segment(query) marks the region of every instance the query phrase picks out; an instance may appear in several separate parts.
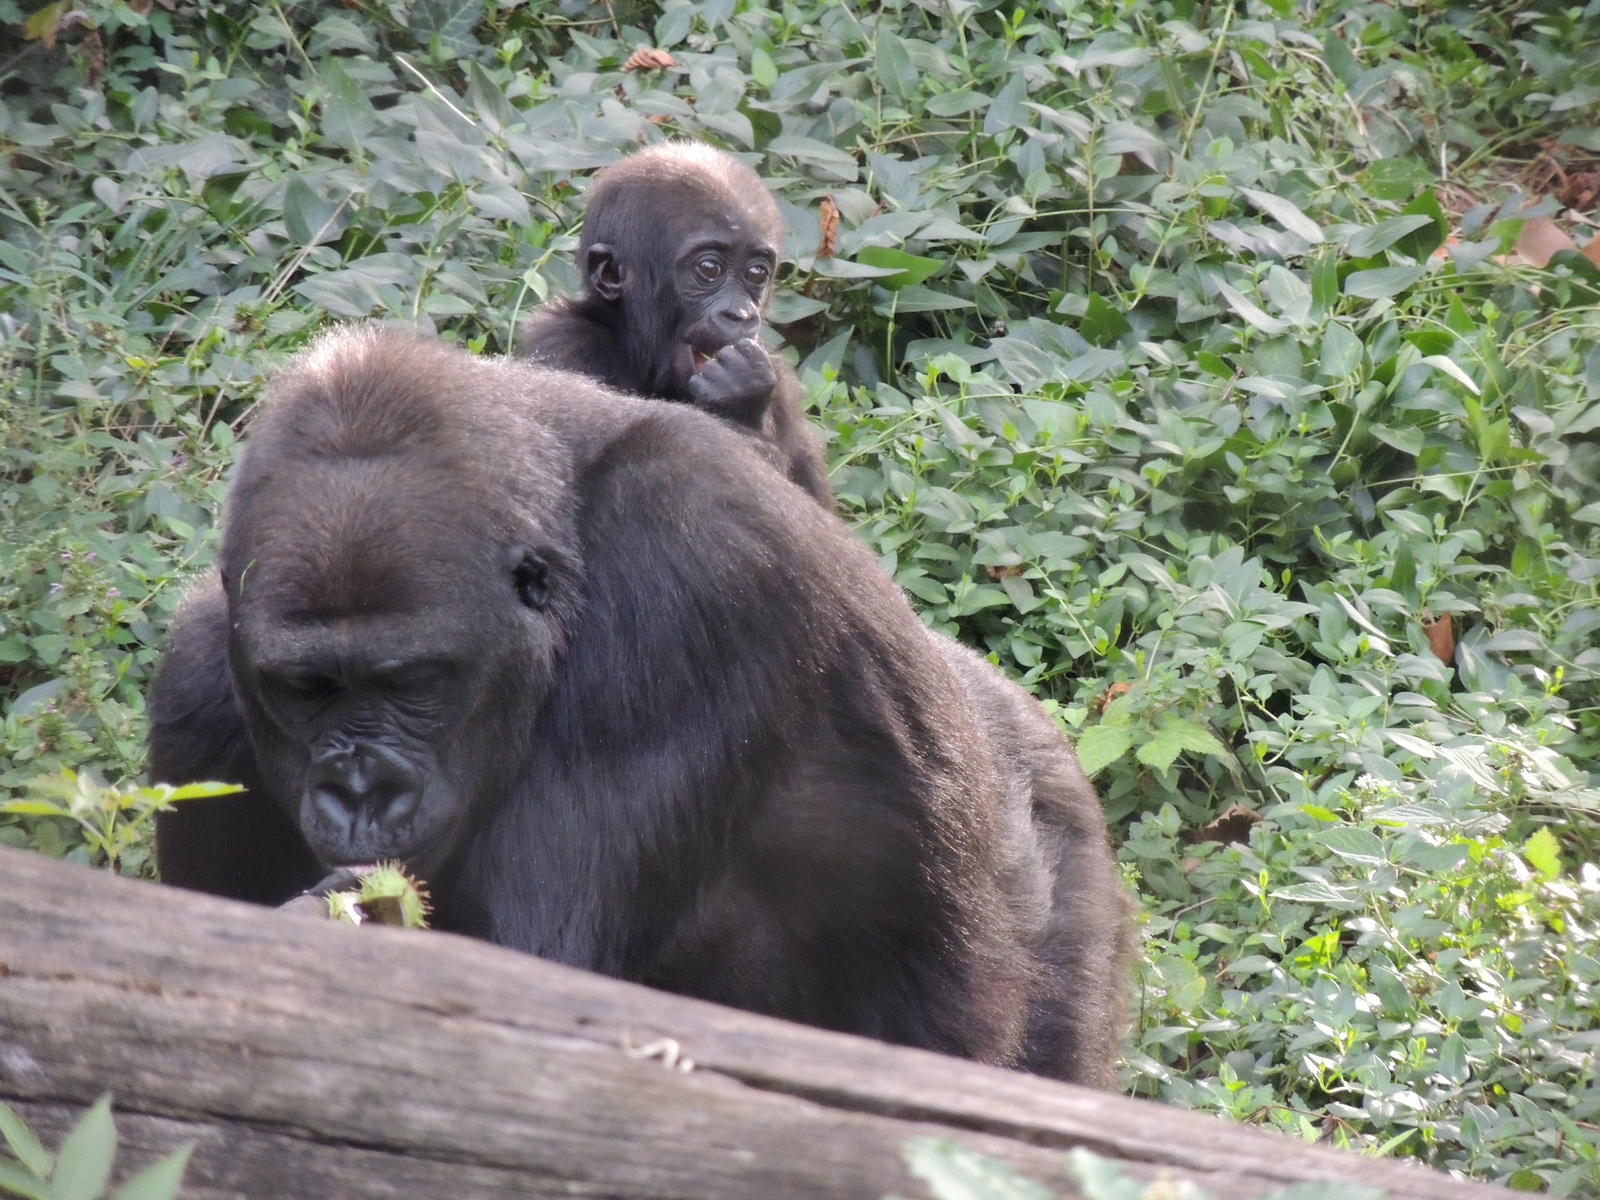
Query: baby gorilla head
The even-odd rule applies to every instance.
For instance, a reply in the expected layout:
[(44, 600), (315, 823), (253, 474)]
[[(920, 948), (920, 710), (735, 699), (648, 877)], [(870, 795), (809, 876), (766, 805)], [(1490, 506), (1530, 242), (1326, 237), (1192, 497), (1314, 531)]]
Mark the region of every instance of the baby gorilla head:
[(781, 247), (783, 222), (775, 201), (755, 173), (730, 155), (699, 143), (673, 142), (641, 150), (602, 172), (592, 189), (577, 260), (588, 290), (611, 308), (636, 375), (649, 395), (697, 401), (695, 382), (704, 374), (725, 407), (736, 406), (744, 393), (765, 399), (773, 384), (771, 366), (755, 342)]

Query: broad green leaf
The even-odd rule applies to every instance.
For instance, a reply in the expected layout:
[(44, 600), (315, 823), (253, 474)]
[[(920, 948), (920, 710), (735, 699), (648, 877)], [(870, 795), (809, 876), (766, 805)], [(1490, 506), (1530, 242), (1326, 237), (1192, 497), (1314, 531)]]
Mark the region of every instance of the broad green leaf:
[(1343, 826), (1318, 832), (1315, 839), (1339, 856), (1358, 863), (1375, 864), (1387, 861), (1383, 840), (1370, 830), (1354, 826)]
[(1467, 387), (1475, 396), (1481, 394), (1480, 388), (1460, 365), (1444, 354), (1433, 354), (1424, 357), (1422, 361), (1449, 376)]
[(1324, 235), (1320, 227), (1292, 202), (1282, 197), (1249, 188), (1239, 188), (1240, 192), (1256, 207), (1278, 222), (1283, 228), (1311, 244), (1322, 243)]
[(944, 265), (943, 260), (913, 255), (893, 247), (869, 246), (859, 251), (856, 256), (858, 261), (868, 266), (882, 270), (894, 270), (897, 274), (882, 276), (877, 279), (878, 285), (894, 290), (921, 283)]
[(109, 1179), (117, 1146), (117, 1136), (110, 1108), (111, 1098), (108, 1092), (84, 1112), (58, 1148), (56, 1167), (51, 1179), (52, 1200), (99, 1200)]
[(989, 98), (971, 90), (963, 89), (931, 96), (925, 103), (926, 110), (933, 115), (941, 117), (954, 117), (982, 110), (990, 104)]
[(1430, 188), (1425, 190), (1403, 209), (1403, 215), (1417, 215), (1429, 217), (1432, 225), (1423, 225), (1405, 235), (1396, 242), (1397, 249), (1419, 262), (1425, 261), (1439, 246), (1443, 245), (1449, 233), (1449, 222), (1434, 191)]
[(1186, 719), (1168, 716), (1156, 730), (1152, 738), (1139, 747), (1135, 756), (1139, 762), (1162, 769), (1169, 767), (1179, 754), (1186, 751), (1210, 755), (1226, 755), (1226, 749), (1218, 739), (1201, 725)]
[(329, 58), (319, 73), (324, 91), (322, 99), (322, 132), (327, 139), (349, 150), (356, 150), (377, 125), (377, 113), (356, 82), (344, 71), (338, 58)]
[(1433, 224), (1433, 218), (1430, 214), (1418, 213), (1393, 217), (1357, 231), (1348, 240), (1345, 246), (1345, 253), (1352, 258), (1366, 258), (1387, 248), (1414, 231)]
[(1350, 296), (1368, 299), (1386, 299), (1404, 291), (1418, 281), (1428, 270), (1422, 266), (1398, 266), (1352, 272), (1344, 281), (1344, 293)]
[(1290, 328), (1289, 324), (1271, 316), (1257, 305), (1224, 281), (1219, 279), (1214, 282), (1217, 289), (1232, 309), (1258, 330), (1271, 335), (1281, 334)]
[(894, 34), (880, 27), (877, 39), (875, 66), (877, 78), (891, 95), (903, 101), (909, 100), (920, 91), (921, 79), (901, 39)]
[(1347, 326), (1338, 321), (1331, 321), (1325, 329), (1320, 348), (1320, 372), (1331, 379), (1346, 380), (1362, 365), (1364, 345)]
[(1559, 842), (1547, 827), (1541, 827), (1523, 843), (1522, 856), (1544, 879), (1551, 880), (1558, 878), (1562, 872), (1562, 864)]
[(1162, 982), (1168, 1001), (1181, 1012), (1189, 1012), (1205, 997), (1206, 979), (1189, 960), (1175, 954), (1165, 954), (1158, 958), (1153, 965), (1155, 972)]
[(323, 199), (301, 176), (297, 175), (288, 183), (284, 198), (283, 219), (291, 238), (300, 246), (309, 246), (330, 241), (338, 237), (349, 222), (343, 203)]
[(130, 1178), (112, 1194), (109, 1200), (173, 1200), (178, 1194), (187, 1165), (196, 1143), (190, 1142)]
[(1134, 740), (1132, 730), (1125, 726), (1101, 724), (1088, 727), (1078, 738), (1075, 748), (1080, 765), (1088, 776), (1094, 776), (1105, 767), (1118, 760), (1132, 747)]
[(0, 1131), (11, 1151), (26, 1169), (42, 1179), (47, 1179), (53, 1170), (53, 1158), (44, 1148), (19, 1115), (7, 1105), (0, 1103)]
[(422, 46), (429, 46), (436, 40), (440, 47), (456, 57), (467, 57), (476, 52), (479, 46), (472, 32), (483, 16), (484, 0), (416, 0), (411, 9), (407, 24), (411, 33)]
[(778, 78), (778, 72), (773, 60), (767, 52), (760, 47), (756, 47), (752, 52), (751, 63), (751, 76), (758, 86), (765, 88), (771, 88)]
[(1107, 346), (1123, 335), (1131, 331), (1131, 326), (1124, 315), (1097, 294), (1091, 292), (1087, 301), (1087, 309), (1079, 325), (1079, 331), (1086, 340), (1098, 346)]

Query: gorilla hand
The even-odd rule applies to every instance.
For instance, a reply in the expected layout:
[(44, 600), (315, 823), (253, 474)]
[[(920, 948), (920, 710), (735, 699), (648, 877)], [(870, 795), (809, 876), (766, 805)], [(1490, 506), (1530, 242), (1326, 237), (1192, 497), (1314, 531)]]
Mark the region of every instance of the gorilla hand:
[(763, 426), (773, 398), (777, 377), (772, 361), (764, 348), (754, 338), (745, 338), (721, 349), (714, 358), (708, 359), (688, 384), (691, 400), (697, 407), (721, 417), (757, 430)]

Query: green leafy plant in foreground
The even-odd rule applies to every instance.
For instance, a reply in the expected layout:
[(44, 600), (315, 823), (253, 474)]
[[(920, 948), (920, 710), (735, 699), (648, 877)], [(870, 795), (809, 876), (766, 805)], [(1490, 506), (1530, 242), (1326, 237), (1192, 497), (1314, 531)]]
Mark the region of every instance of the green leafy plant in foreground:
[[(902, 1153), (912, 1173), (925, 1182), (935, 1200), (1056, 1200), (1049, 1189), (1020, 1175), (1009, 1164), (946, 1139), (923, 1138), (909, 1141)], [(1189, 1181), (1141, 1180), (1130, 1176), (1119, 1163), (1078, 1147), (1065, 1155), (1065, 1166), (1083, 1200), (1214, 1200), (1212, 1194)], [(1386, 1189), (1333, 1181), (1295, 1184), (1261, 1193), (1258, 1200), (1384, 1200)]]
[(171, 1200), (177, 1197), (194, 1143), (189, 1143), (137, 1173), (111, 1192), (107, 1191), (116, 1155), (117, 1133), (111, 1111), (111, 1096), (106, 1094), (84, 1112), (53, 1155), (45, 1149), (16, 1111), (0, 1102), (0, 1131), (16, 1160), (0, 1157), (0, 1192), (35, 1200)]
[[(146, 865), (150, 849), (152, 817), (179, 801), (243, 792), (239, 785), (208, 783), (173, 786), (105, 785), (90, 774), (64, 769), (58, 775), (29, 780), (23, 787), (31, 798), (0, 802), (0, 813), (35, 818), (30, 835), (36, 844), (77, 845), (64, 855), (99, 862), (114, 871), (136, 874)], [(39, 822), (40, 818), (55, 820), (59, 826), (46, 834)]]

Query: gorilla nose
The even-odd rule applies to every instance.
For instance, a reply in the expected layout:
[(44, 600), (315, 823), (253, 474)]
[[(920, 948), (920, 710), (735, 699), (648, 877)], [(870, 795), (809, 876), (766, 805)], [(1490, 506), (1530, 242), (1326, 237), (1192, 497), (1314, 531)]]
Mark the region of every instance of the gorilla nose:
[(760, 312), (753, 304), (740, 301), (729, 304), (720, 309), (717, 314), (722, 334), (727, 338), (727, 344), (755, 336), (760, 326)]
[(314, 755), (306, 784), (307, 796), (322, 822), (353, 837), (375, 834), (403, 823), (414, 812), (421, 797), (422, 781), (418, 772), (398, 754), (384, 747), (340, 745), (329, 747)]

